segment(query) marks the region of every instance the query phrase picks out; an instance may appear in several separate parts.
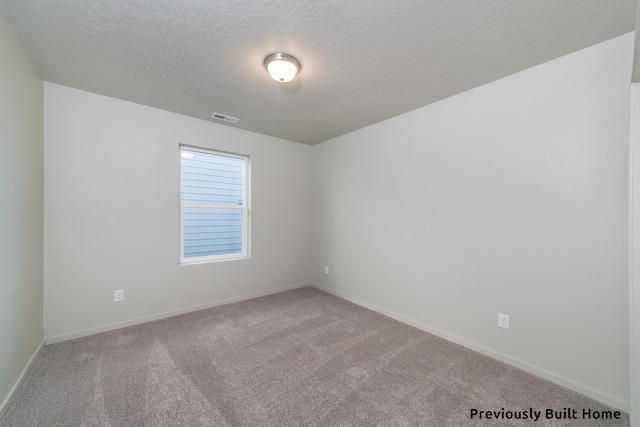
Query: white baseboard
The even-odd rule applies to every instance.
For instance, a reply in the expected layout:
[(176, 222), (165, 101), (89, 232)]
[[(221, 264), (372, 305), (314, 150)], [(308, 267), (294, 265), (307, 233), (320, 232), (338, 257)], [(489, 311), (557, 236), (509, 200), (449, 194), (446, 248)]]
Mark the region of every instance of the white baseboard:
[(47, 345), (61, 342), (93, 335), (100, 333), (149, 322), (205, 309), (260, 297), (275, 294), (313, 285), (309, 283), (301, 284), (264, 291), (227, 299), (220, 300), (203, 304), (170, 311), (114, 323), (64, 334), (48, 337), (44, 337)]
[(43, 340), (38, 346), (27, 363), (16, 381), (6, 397), (5, 398), (0, 405), (0, 419), (3, 417), (9, 406), (16, 392), (22, 384), (25, 379), (30, 371), (33, 365), (38, 358), (45, 346), (45, 341)]
[(465, 347), (513, 366), (584, 395), (617, 409), (628, 413), (630, 409), (630, 403), (609, 395), (546, 370), (506, 355), (495, 351), (483, 346), (413, 320), (364, 301), (335, 290), (313, 283), (312, 286), (318, 289), (366, 308), (370, 309), (386, 316), (407, 324)]

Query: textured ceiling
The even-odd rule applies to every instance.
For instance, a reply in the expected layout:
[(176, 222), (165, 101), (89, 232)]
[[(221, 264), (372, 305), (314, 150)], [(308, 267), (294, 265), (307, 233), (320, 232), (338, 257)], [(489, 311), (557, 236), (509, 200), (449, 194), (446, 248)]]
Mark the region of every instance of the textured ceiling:
[[(241, 118), (232, 126), (311, 145), (372, 124), (635, 29), (636, 0), (322, 0), (0, 0), (0, 10), (5, 14), (40, 67), (45, 80), (228, 125), (210, 118), (213, 111)], [(270, 79), (262, 64), (264, 57), (279, 50), (299, 57), (303, 72), (293, 81), (282, 85)]]

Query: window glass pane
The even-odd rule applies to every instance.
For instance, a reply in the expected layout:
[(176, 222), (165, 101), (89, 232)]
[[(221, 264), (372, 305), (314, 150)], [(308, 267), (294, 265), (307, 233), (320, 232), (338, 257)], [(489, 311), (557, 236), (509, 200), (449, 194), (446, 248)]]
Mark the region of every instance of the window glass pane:
[(184, 211), (184, 258), (242, 253), (242, 209), (226, 209), (204, 208), (186, 207)]
[(232, 205), (241, 205), (245, 204), (244, 195), (245, 159), (243, 159), (182, 149), (181, 162), (181, 202), (192, 203)]
[(248, 209), (246, 173), (248, 166), (248, 157), (181, 147), (181, 161), (180, 190), (182, 219), (181, 228), (181, 238), (182, 246), (181, 263), (234, 259), (248, 256), (248, 238), (247, 234)]

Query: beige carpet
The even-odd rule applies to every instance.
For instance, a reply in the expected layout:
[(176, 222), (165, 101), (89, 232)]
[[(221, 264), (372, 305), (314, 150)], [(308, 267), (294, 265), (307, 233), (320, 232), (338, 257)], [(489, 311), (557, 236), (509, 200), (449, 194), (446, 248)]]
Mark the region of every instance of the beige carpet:
[[(457, 345), (312, 288), (302, 289), (219, 307), (53, 345), (46, 347), (0, 422), (0, 426), (420, 426), (629, 426), (628, 415), (623, 413), (620, 420), (592, 419), (615, 411), (581, 395)], [(470, 416), (473, 410), (494, 412), (490, 420)], [(539, 413), (538, 420), (504, 420), (510, 416), (534, 416)], [(547, 409), (556, 410), (560, 419), (547, 419)], [(584, 419), (585, 411), (593, 418)]]

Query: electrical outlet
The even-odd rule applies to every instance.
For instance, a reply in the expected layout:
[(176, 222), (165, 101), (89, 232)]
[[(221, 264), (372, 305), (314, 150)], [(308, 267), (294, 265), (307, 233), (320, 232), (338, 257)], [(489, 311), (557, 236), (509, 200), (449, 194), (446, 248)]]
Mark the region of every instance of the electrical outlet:
[(122, 290), (115, 290), (114, 293), (114, 302), (120, 302), (124, 300), (124, 291)]
[(509, 330), (509, 315), (498, 313), (498, 326), (501, 328)]
[(327, 274), (328, 276), (329, 272), (329, 266), (325, 266), (324, 269), (325, 274)]

